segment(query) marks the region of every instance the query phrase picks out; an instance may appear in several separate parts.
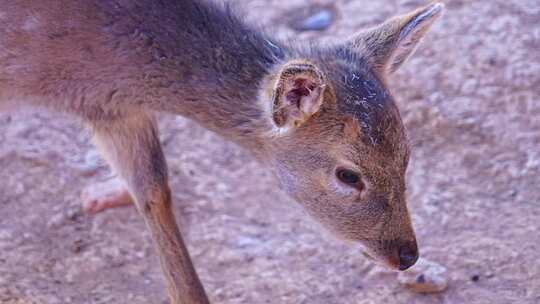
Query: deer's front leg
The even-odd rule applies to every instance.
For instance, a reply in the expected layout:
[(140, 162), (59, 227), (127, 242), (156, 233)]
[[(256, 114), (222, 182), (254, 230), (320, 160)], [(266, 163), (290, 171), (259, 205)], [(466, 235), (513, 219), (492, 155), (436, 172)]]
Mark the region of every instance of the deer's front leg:
[(168, 181), (166, 164), (159, 141), (156, 128), (151, 116), (142, 113), (111, 122), (92, 123), (96, 143), (113, 168), (124, 180), (127, 188), (136, 206), (151, 232), (167, 283), (169, 295), (172, 303), (177, 304), (204, 304), (209, 303), (203, 287), (197, 275), (178, 227), (171, 206), (171, 196)]

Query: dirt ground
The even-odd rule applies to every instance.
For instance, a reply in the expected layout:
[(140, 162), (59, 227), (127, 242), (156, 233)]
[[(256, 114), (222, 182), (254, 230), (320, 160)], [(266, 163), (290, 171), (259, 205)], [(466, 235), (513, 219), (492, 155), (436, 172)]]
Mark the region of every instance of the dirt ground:
[[(446, 14), (435, 26), (415, 55), (392, 79), (391, 85), (397, 98), (414, 147), (408, 174), (408, 196), (422, 256), (448, 268), (449, 289), (445, 292), (433, 295), (417, 295), (398, 285), (395, 273), (374, 265), (363, 257), (356, 246), (341, 243), (306, 216), (298, 205), (279, 191), (273, 177), (244, 151), (182, 118), (163, 115), (160, 124), (169, 165), (177, 212), (185, 229), (194, 260), (213, 303), (414, 303), (540, 303), (540, 183), (540, 2), (536, 0), (448, 0)], [(167, 303), (164, 284), (144, 223), (133, 208), (122, 208), (91, 216), (81, 214), (79, 194), (85, 186), (109, 178), (109, 170), (90, 143), (88, 134), (71, 118), (52, 113), (25, 112), (14, 114), (0, 114), (0, 303), (20, 304), (93, 303)], [(240, 3), (248, 19), (276, 29), (279, 36), (304, 39), (344, 37), (359, 29), (422, 4), (423, 0), (324, 0), (316, 1), (234, 0)], [(331, 8), (337, 15), (330, 28), (323, 32), (296, 32), (288, 25), (293, 17), (319, 7)]]

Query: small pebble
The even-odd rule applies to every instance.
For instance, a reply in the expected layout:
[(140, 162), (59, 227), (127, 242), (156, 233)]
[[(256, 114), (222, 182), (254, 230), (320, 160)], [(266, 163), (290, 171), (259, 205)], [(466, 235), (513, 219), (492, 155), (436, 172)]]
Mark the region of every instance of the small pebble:
[(16, 195), (21, 195), (25, 193), (26, 191), (25, 187), (23, 183), (17, 183), (14, 189), (15, 196)]
[(65, 224), (66, 220), (66, 217), (64, 213), (61, 212), (54, 215), (48, 220), (46, 225), (47, 225), (48, 228), (56, 228), (61, 226)]
[(311, 31), (309, 30), (317, 31), (321, 31), (327, 29), (331, 24), (333, 20), (333, 15), (331, 11), (324, 9), (311, 15), (305, 19), (294, 26), (297, 30), (304, 31)]
[(84, 240), (78, 239), (74, 241), (71, 248), (73, 253), (79, 253), (84, 249), (85, 245), (83, 241)]
[(99, 153), (95, 150), (89, 150), (86, 154), (83, 162), (77, 163), (72, 165), (73, 169), (79, 172), (82, 176), (89, 177), (95, 175), (102, 167), (106, 166), (105, 162), (104, 162)]
[(398, 278), (399, 283), (412, 291), (420, 293), (436, 293), (444, 291), (448, 285), (448, 281), (445, 275), (447, 271), (445, 267), (433, 262), (420, 258), (416, 265), (406, 271), (399, 273)]

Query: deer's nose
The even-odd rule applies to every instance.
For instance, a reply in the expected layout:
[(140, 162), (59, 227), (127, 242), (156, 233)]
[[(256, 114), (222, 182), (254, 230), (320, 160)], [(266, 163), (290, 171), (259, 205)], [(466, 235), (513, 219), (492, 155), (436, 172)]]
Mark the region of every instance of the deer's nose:
[(399, 270), (403, 271), (409, 268), (415, 264), (418, 259), (419, 256), (418, 249), (416, 242), (412, 241), (414, 242), (406, 242), (400, 246), (399, 251)]

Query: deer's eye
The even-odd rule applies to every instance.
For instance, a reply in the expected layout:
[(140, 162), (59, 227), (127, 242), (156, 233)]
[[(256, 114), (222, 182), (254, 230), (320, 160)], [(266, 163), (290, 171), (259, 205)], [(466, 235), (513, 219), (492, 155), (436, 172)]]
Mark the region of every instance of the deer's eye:
[(355, 172), (347, 169), (338, 169), (336, 174), (339, 180), (346, 184), (353, 186), (357, 186), (361, 184), (361, 180), (359, 175)]

